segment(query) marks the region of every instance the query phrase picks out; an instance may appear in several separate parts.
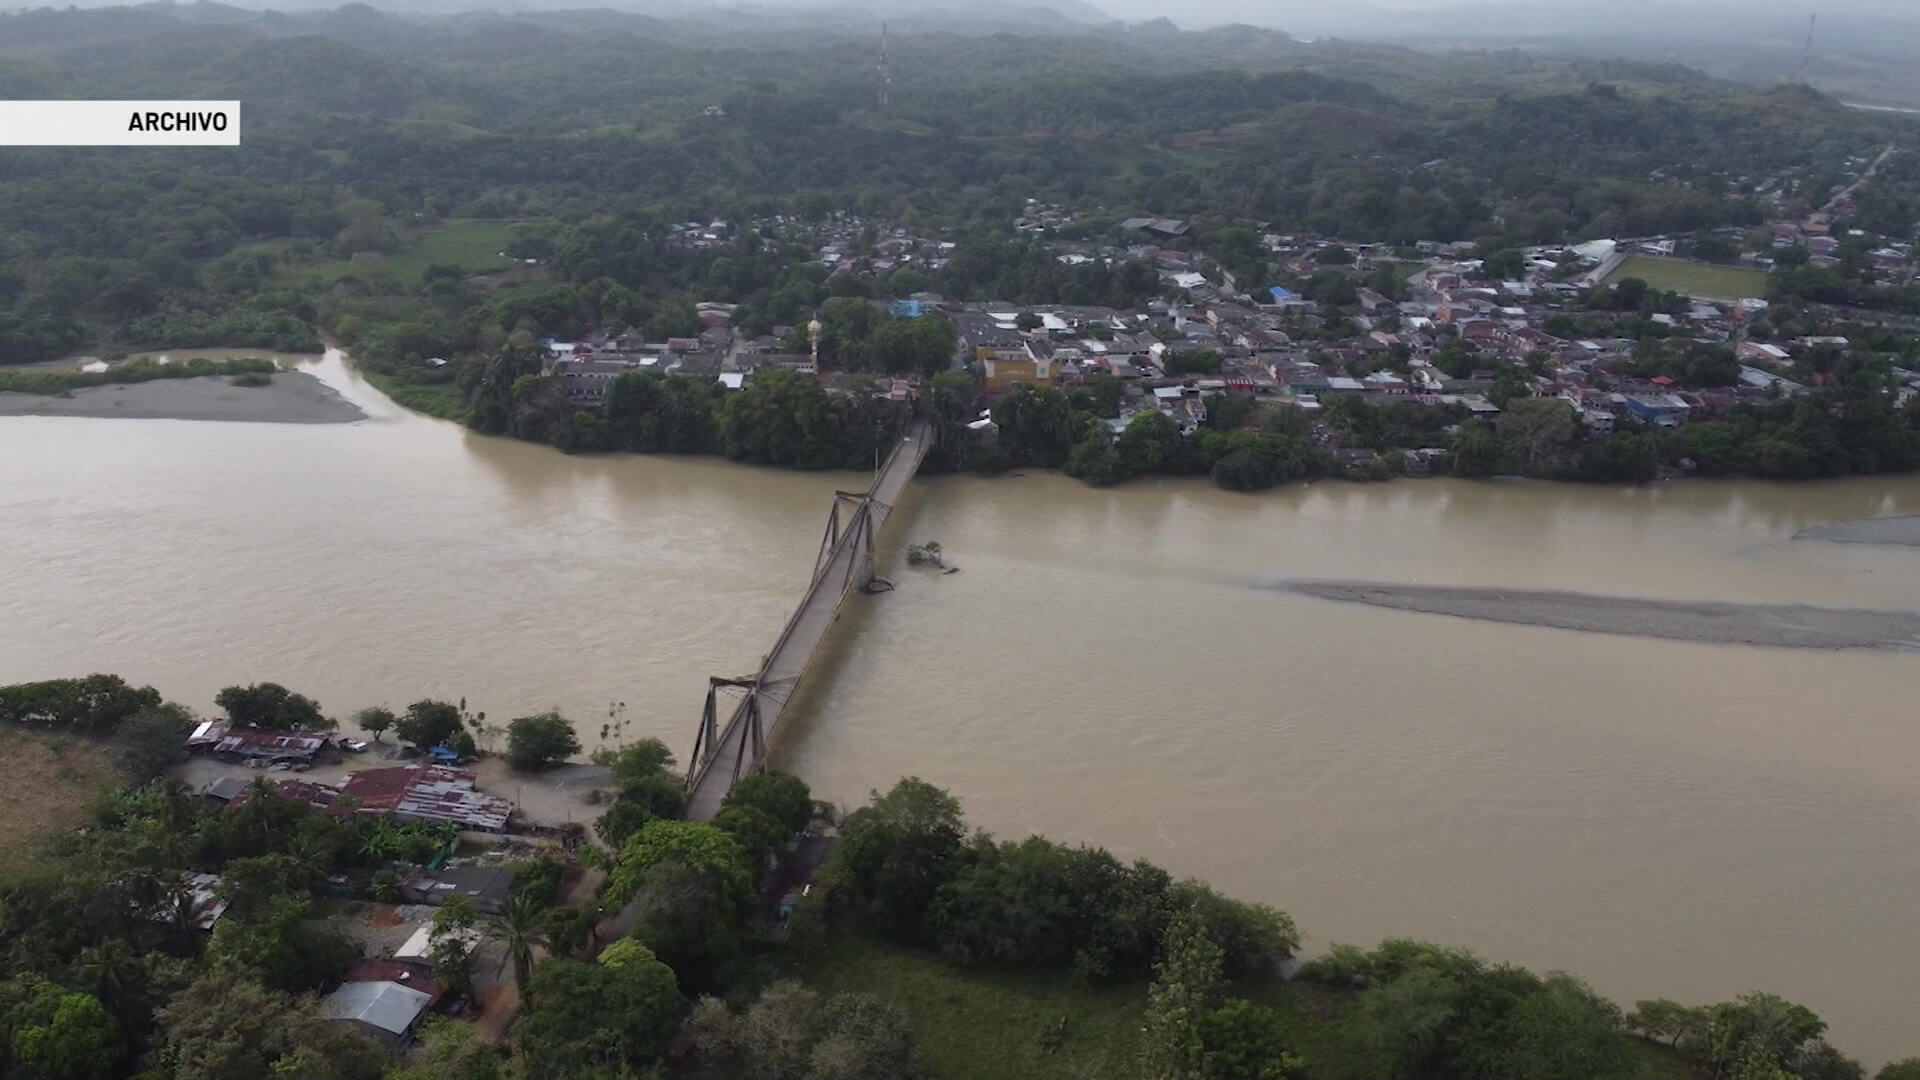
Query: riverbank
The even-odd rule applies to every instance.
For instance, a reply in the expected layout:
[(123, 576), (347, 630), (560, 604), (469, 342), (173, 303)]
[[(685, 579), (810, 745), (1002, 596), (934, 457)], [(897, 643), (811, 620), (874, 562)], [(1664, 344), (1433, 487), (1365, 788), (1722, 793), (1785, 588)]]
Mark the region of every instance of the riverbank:
[[(1075, 1080), (1087, 1076), (1125, 1076), (1138, 1063), (1147, 1008), (1146, 986), (1138, 983), (1089, 983), (1062, 972), (962, 968), (859, 932), (836, 934), (819, 956), (789, 972), (820, 994), (868, 993), (906, 1009), (913, 1019), (915, 1044), (932, 1074), (947, 1080), (996, 1080), (1009, 1075), (1035, 1080)], [(1331, 1075), (1364, 1073), (1369, 1062), (1341, 1024), (1354, 1008), (1353, 996), (1298, 981), (1264, 978), (1236, 984), (1230, 989), (1270, 1011), (1263, 1017), (1282, 1031), (1289, 1048)], [(1634, 1080), (1687, 1080), (1688, 1063), (1670, 1047), (1639, 1038), (1624, 1039)]]
[(273, 374), (269, 383), (261, 386), (237, 386), (224, 376), (208, 376), (83, 387), (59, 396), (0, 391), (0, 416), (52, 416), (139, 419), (213, 420), (305, 424), (347, 423), (367, 418), (365, 413), (333, 388), (309, 373), (283, 371)]
[(1293, 581), (1274, 586), (1285, 591), (1328, 600), (1464, 618), (1610, 634), (1721, 644), (1740, 644), (1802, 649), (1862, 649), (1920, 651), (1920, 613), (1885, 610), (1824, 608), (1798, 604), (1746, 604), (1700, 601), (1670, 601), (1573, 593), (1332, 581)]

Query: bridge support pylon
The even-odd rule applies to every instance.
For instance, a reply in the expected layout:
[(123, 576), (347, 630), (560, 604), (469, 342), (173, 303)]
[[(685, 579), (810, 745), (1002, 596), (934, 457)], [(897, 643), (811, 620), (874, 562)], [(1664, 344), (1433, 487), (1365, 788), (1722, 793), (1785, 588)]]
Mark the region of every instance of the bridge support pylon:
[(710, 677), (700, 725), (687, 769), (687, 781), (689, 785), (713, 763), (713, 759), (720, 751), (720, 735), (718, 724), (717, 696), (720, 689), (740, 689), (746, 692), (745, 703), (749, 729), (736, 751), (732, 767), (732, 779), (737, 780), (749, 761), (759, 762), (764, 755), (765, 735), (759, 707), (760, 679), (756, 676), (747, 678)]

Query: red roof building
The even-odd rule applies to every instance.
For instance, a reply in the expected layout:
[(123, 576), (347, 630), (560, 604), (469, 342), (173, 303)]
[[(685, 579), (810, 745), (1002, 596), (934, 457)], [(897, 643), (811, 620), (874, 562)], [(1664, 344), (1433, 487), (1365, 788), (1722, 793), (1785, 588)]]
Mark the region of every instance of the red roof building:
[(386, 814), (399, 820), (446, 821), (467, 830), (505, 832), (513, 809), (509, 802), (477, 791), (472, 773), (435, 765), (412, 765), (364, 770), (351, 774), (340, 794), (357, 802), (356, 812)]

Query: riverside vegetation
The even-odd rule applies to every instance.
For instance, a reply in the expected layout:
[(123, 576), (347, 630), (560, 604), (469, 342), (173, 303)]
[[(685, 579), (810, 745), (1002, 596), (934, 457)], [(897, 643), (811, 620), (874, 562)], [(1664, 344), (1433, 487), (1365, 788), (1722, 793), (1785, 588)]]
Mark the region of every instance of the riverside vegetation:
[(87, 387), (115, 384), (131, 384), (163, 379), (228, 376), (235, 386), (265, 386), (278, 367), (273, 360), (262, 358), (241, 358), (218, 360), (205, 357), (192, 357), (171, 364), (151, 359), (137, 359), (112, 365), (103, 371), (59, 370), (0, 370), (0, 392), (16, 392), (36, 394), (63, 394)]
[[(1826, 1025), (1807, 1008), (1762, 992), (1699, 1008), (1653, 999), (1625, 1012), (1567, 974), (1540, 975), (1437, 945), (1391, 939), (1372, 949), (1340, 944), (1282, 980), (1301, 943), (1287, 915), (1103, 851), (1032, 838), (1009, 842), (970, 829), (952, 795), (911, 777), (847, 816), (829, 860), (781, 918), (764, 891), (790, 839), (821, 809), (798, 778), (772, 772), (743, 779), (712, 824), (681, 821), (682, 787), (666, 747), (649, 738), (603, 754), (614, 799), (596, 826), (605, 890), (573, 907), (559, 902), (564, 867), (550, 856), (517, 864), (513, 897), (495, 916), (450, 903), (435, 918), (435, 977), (459, 988), (472, 980), (471, 930), (500, 945), (521, 991), (521, 1016), (497, 1043), (456, 1018), (430, 1020), (412, 1054), (395, 1060), (346, 1025), (322, 1020), (315, 1005), (359, 951), (327, 919), (342, 889), (366, 902), (390, 894), (393, 865), (422, 860), (451, 840), (448, 830), (326, 814), (257, 780), (234, 806), (215, 808), (163, 772), (179, 758), (192, 712), (110, 675), (0, 687), (0, 726), (44, 739), (89, 740), (114, 750), (124, 783), (98, 797), (86, 828), (44, 836), (0, 877), (0, 1069), (36, 1080), (247, 1080), (268, 1075), (314, 1080), (613, 1080), (658, 1077), (848, 1080), (1095, 1075), (1153, 1080), (1680, 1080), (1864, 1080), (1865, 1070), (1822, 1039)], [(399, 714), (375, 707), (358, 715), (364, 727), (428, 746), (499, 734), (459, 706), (423, 700)], [(333, 722), (314, 701), (270, 682), (223, 690), (218, 703), (230, 720), (281, 729), (326, 730)], [(506, 725), (517, 766), (543, 768), (579, 747), (566, 718), (546, 713)], [(210, 933), (197, 929), (180, 877), (187, 870), (218, 872), (229, 908)], [(618, 908), (632, 914), (630, 935), (602, 942), (595, 924)], [(1915, 1080), (1917, 1058), (1881, 1068), (1876, 1080)]]

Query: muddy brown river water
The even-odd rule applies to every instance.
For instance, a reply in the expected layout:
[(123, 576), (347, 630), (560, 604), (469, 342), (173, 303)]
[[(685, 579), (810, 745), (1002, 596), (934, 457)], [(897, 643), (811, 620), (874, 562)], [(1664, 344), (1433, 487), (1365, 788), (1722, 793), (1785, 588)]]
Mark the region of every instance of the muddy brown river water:
[[(1919, 1052), (1920, 736), (1911, 691), (1920, 662), (1906, 652), (1713, 644), (1465, 618), (1271, 588), (1294, 579), (1389, 583), (1795, 608), (1920, 612), (1920, 548), (1792, 538), (1803, 530), (1866, 517), (1920, 513), (1920, 478), (1805, 485), (1688, 482), (1641, 489), (1444, 481), (1314, 485), (1245, 498), (1174, 480), (1098, 491), (1056, 476), (918, 481), (890, 530), (892, 594), (851, 600), (779, 754), (825, 796), (849, 803), (909, 772), (953, 789), (984, 828), (1101, 844), (1290, 910), (1316, 945), (1405, 934), (1465, 945), (1502, 960), (1581, 973), (1610, 996), (1709, 1000), (1764, 987), (1805, 1002), (1830, 1020), (1838, 1044), (1872, 1063)], [(750, 671), (800, 594), (834, 489), (861, 486), (854, 475), (769, 472), (708, 459), (572, 458), (405, 413), (360, 382), (336, 354), (310, 368), (369, 414), (355, 424), (0, 417), (0, 681), (114, 670), (205, 710), (223, 684), (272, 678), (314, 696), (331, 712), (457, 696), (498, 719), (558, 706), (590, 739), (654, 734), (687, 751), (707, 677)], [(905, 540), (938, 540), (961, 573), (938, 577), (897, 564)]]

